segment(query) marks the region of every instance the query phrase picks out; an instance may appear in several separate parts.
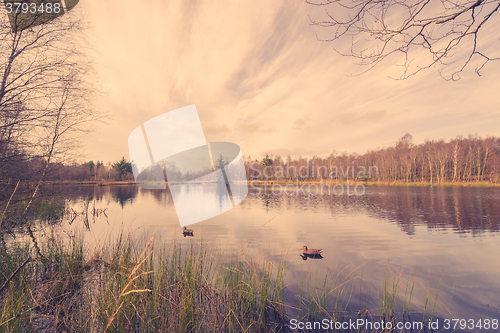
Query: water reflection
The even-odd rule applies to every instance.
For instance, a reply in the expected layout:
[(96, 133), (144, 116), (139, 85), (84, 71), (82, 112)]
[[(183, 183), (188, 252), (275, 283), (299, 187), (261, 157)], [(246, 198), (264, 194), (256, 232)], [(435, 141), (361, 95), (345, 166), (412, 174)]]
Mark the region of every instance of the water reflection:
[[(425, 225), (432, 230), (443, 230), (450, 229), (456, 232), (470, 232), (474, 235), (480, 234), (486, 231), (498, 232), (500, 227), (500, 190), (491, 188), (441, 187), (367, 187), (365, 196), (322, 196), (318, 195), (314, 196), (303, 195), (293, 196), (268, 194), (261, 188), (259, 194), (254, 187), (243, 204), (256, 209), (263, 209), (268, 212), (280, 212), (293, 210), (328, 211), (334, 216), (340, 216), (363, 212), (371, 216), (397, 223), (403, 232), (409, 235), (415, 235), (417, 225)], [(128, 186), (47, 186), (42, 189), (42, 196), (60, 197), (73, 201), (85, 200), (89, 195), (98, 202), (111, 199), (119, 204), (122, 209), (127, 205), (132, 205), (138, 196), (148, 200), (152, 199), (157, 203), (163, 205), (173, 205), (172, 197), (169, 191), (140, 189), (136, 186)], [(191, 197), (200, 190), (213, 192), (214, 188), (205, 188), (192, 186), (183, 190), (184, 195)], [(220, 209), (228, 205), (228, 201), (218, 196), (206, 195), (215, 199), (214, 204)], [(260, 208), (256, 205), (259, 200), (261, 203)]]
[(427, 225), (429, 229), (452, 229), (458, 232), (471, 231), (474, 235), (486, 231), (498, 232), (500, 224), (500, 190), (493, 188), (455, 187), (367, 187), (364, 195), (360, 196), (312, 195), (308, 193), (290, 196), (283, 193), (279, 195), (274, 195), (270, 188), (254, 186), (253, 190), (249, 195), (262, 201), (262, 207), (268, 211), (273, 210), (292, 210), (297, 206), (313, 211), (321, 211), (328, 210), (334, 215), (346, 215), (363, 212), (375, 217), (397, 223), (406, 234), (414, 235), (416, 225)]
[(303, 260), (312, 259), (323, 259), (323, 256), (320, 254), (313, 255), (307, 254), (301, 254), (300, 256)]
[[(349, 281), (337, 291), (351, 303), (344, 308), (352, 313), (368, 306), (374, 308), (380, 303), (385, 279), (392, 280), (397, 277), (403, 298), (407, 284), (415, 282), (412, 313), (416, 314), (426, 306), (426, 295), (438, 295), (436, 303), (436, 318), (443, 318), (451, 313), (456, 318), (498, 318), (500, 307), (498, 303), (500, 267), (494, 264), (500, 254), (500, 241), (498, 237), (500, 218), (500, 189), (489, 188), (379, 187), (367, 187), (365, 196), (311, 196), (307, 193), (292, 196), (267, 194), (254, 188), (241, 204), (223, 214), (194, 225), (196, 237), (181, 233), (178, 217), (169, 191), (139, 189), (135, 186), (73, 187), (60, 186), (43, 190), (65, 197), (76, 210), (90, 193), (96, 206), (106, 210), (109, 220), (97, 218), (90, 226), (92, 237), (110, 239), (111, 232), (122, 232), (117, 226), (128, 226), (130, 234), (150, 236), (157, 224), (161, 221), (157, 236), (159, 242), (175, 242), (191, 245), (201, 241), (251, 253), (272, 253), (266, 258), (278, 262), (287, 253), (291, 262), (287, 268), (287, 288), (285, 298), (290, 304), (296, 304), (296, 297), (300, 292), (299, 283), (312, 283), (326, 276), (330, 279), (334, 277), (341, 283)], [(324, 257), (298, 256), (298, 250), (305, 243), (324, 249)], [(76, 222), (63, 228), (78, 230)], [(205, 203), (196, 201), (192, 209)], [(190, 195), (192, 188), (185, 194)]]
[(109, 192), (111, 196), (115, 201), (119, 203), (122, 208), (128, 203), (132, 204), (135, 197), (137, 197), (138, 193), (138, 188), (135, 186), (113, 186), (109, 187)]
[(500, 220), (500, 197), (498, 189), (485, 188), (439, 187), (414, 187), (412, 188), (370, 188), (367, 192), (366, 201), (364, 205), (368, 211), (375, 214), (379, 217), (398, 223), (404, 232), (411, 235), (415, 233), (415, 225), (424, 224), (431, 229), (445, 229), (450, 227), (459, 232), (470, 231), (475, 235), (484, 231), (498, 232)]

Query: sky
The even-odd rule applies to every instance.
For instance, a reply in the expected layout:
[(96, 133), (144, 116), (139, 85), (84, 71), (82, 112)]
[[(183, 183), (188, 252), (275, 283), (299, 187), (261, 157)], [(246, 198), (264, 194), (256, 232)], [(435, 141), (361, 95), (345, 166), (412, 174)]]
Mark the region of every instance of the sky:
[[(298, 157), (327, 156), (334, 151), (364, 154), (368, 150), (390, 146), (406, 133), (410, 133), (417, 144), (429, 140), (449, 140), (461, 135), (500, 136), (500, 109), (497, 96), (500, 89), (500, 62), (488, 64), (480, 77), (474, 73), (474, 65), (456, 82), (444, 81), (435, 67), (402, 81), (389, 78), (398, 68), (395, 61), (388, 61), (362, 75), (352, 76), (363, 70), (352, 58), (339, 55), (334, 49), (348, 46), (318, 41), (317, 36), (325, 37), (330, 33), (323, 28), (311, 25), (309, 17), (317, 18), (323, 15), (320, 9), (300, 1), (204, 1), (152, 0), (147, 2), (115, 0), (85, 0), (73, 9), (87, 21), (87, 53), (94, 63), (95, 73), (92, 78), (102, 92), (95, 100), (96, 106), (109, 119), (97, 125), (82, 147), (82, 160), (116, 161), (124, 156), (128, 159), (128, 135), (140, 124), (163, 113), (192, 104), (196, 105), (207, 141), (226, 141), (238, 144), (244, 155), (260, 159), (264, 154)], [(493, 24), (486, 25), (485, 42), (494, 45), (499, 40)]]

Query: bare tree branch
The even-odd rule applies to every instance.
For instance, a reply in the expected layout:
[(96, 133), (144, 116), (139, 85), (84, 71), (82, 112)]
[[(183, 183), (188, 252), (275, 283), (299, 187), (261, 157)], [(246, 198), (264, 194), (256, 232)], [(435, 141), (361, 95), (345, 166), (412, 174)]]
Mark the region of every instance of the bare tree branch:
[[(461, 0), (454, 2), (443, 0), (328, 0), (324, 2), (306, 1), (309, 5), (325, 8), (324, 18), (316, 20), (310, 17), (311, 24), (324, 28), (330, 37), (317, 39), (327, 42), (336, 42), (341, 47), (347, 43), (351, 45), (348, 52), (336, 50), (339, 54), (353, 57), (359, 60), (359, 64), (367, 66), (360, 74), (370, 70), (388, 58), (402, 60), (402, 74), (395, 79), (405, 79), (431, 67), (440, 67), (441, 75), (448, 80), (458, 80), (462, 72), (472, 64), (476, 64), (475, 72), (479, 75), (481, 71), (488, 62), (500, 59), (498, 55), (492, 54), (492, 48), (487, 49), (480, 41), (481, 34), (485, 29), (486, 22), (492, 24), (494, 16), (500, 7), (500, 0)], [(451, 74), (443, 74), (444, 66), (452, 67)]]

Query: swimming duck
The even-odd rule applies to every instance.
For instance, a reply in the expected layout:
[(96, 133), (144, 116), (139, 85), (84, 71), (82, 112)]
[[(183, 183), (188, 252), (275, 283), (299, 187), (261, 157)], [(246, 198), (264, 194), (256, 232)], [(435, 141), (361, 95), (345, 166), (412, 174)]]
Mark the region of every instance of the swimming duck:
[(316, 255), (320, 255), (320, 253), (324, 250), (320, 249), (307, 249), (309, 248), (305, 245), (299, 250), (303, 250), (303, 254), (307, 255), (311, 255), (315, 256)]
[(184, 225), (183, 230), (183, 234), (186, 235), (193, 235), (193, 229), (187, 229)]

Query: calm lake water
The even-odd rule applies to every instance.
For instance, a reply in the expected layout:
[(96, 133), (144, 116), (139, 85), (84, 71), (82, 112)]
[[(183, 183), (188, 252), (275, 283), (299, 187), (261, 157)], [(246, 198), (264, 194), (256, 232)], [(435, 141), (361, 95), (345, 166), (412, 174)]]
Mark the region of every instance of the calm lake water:
[[(443, 330), (444, 318), (474, 320), (475, 327), (479, 320), (500, 319), (500, 189), (491, 188), (429, 187), (367, 187), (364, 195), (297, 195), (273, 195), (271, 190), (266, 195), (262, 189), (250, 188), (250, 194), (242, 203), (224, 214), (190, 226), (194, 230), (194, 237), (183, 237), (174, 206), (168, 191), (139, 189), (135, 186), (56, 186), (44, 189), (44, 193), (56, 192), (66, 197), (68, 206), (79, 212), (83, 212), (86, 198), (91, 198), (89, 207), (106, 211), (98, 217), (88, 215), (88, 221), (81, 217), (43, 228), (40, 233), (61, 232), (72, 234), (82, 232), (88, 244), (103, 244), (122, 232), (147, 239), (159, 223), (155, 242), (173, 243), (187, 245), (203, 241), (223, 251), (242, 251), (253, 256), (276, 261), (285, 254), (289, 260), (286, 281), (286, 301), (296, 306), (301, 282), (304, 294), (315, 293), (314, 280), (324, 281), (326, 275), (345, 283), (335, 291), (343, 291), (340, 300), (346, 318), (357, 313), (359, 309), (373, 310), (381, 303), (385, 278), (391, 286), (393, 279), (399, 276), (398, 308), (402, 310), (407, 285), (414, 285), (411, 308), (412, 319), (422, 318), (427, 298), (427, 318), (434, 307), (434, 320), (439, 320), (439, 331)], [(323, 259), (302, 260), (300, 247), (323, 248)], [(476, 327), (472, 329), (458, 329), (459, 332), (498, 332), (500, 329)], [(289, 311), (298, 316), (298, 309)]]

